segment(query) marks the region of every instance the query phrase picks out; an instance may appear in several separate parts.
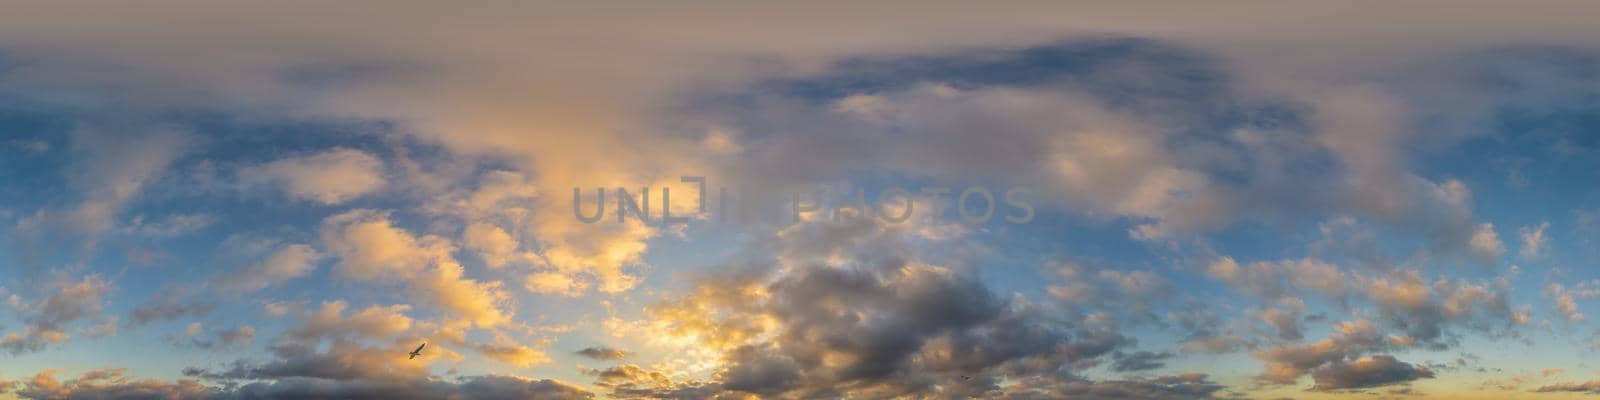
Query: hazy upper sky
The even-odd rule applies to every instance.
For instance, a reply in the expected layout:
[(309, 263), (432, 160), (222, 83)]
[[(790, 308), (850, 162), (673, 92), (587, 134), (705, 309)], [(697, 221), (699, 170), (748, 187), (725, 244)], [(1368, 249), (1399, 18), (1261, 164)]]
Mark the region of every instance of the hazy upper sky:
[(22, 2), (0, 5), (0, 361), (0, 399), (849, 399), (1572, 398), (1600, 394), (1600, 328), (1584, 315), (1600, 313), (1600, 190), (1600, 7), (1591, 2), (1051, 2), (1029, 3), (677, 2), (432, 4), (393, 2)]

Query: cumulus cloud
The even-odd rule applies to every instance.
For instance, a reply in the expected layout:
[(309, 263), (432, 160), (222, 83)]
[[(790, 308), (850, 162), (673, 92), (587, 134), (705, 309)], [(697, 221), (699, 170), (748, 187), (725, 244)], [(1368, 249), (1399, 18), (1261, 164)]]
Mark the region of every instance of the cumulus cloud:
[(125, 128), (98, 127), (90, 125), (75, 131), (71, 135), (74, 152), (82, 154), (80, 163), (67, 172), (72, 175), (68, 185), (79, 197), (73, 205), (56, 208), (42, 209), (17, 221), (16, 231), (25, 235), (54, 233), (61, 234), (75, 242), (81, 241), (91, 245), (99, 236), (116, 228), (117, 220), (128, 204), (164, 174), (173, 162), (187, 150), (190, 139), (186, 134), (166, 129), (139, 129), (135, 133), (124, 132)]
[(1224, 388), (1220, 385), (1210, 380), (1207, 374), (1191, 372), (1179, 375), (1135, 379), (1102, 381), (1070, 380), (1055, 382), (1026, 382), (1027, 389), (1001, 397), (1007, 399), (1043, 399), (1062, 398), (1085, 399), (1138, 399), (1167, 400), (1190, 399), (1211, 399)]
[(1389, 355), (1377, 355), (1332, 364), (1317, 370), (1313, 375), (1315, 382), (1314, 389), (1326, 391), (1375, 387), (1434, 377), (1434, 373), (1426, 367), (1418, 366), (1399, 361)]
[(1230, 257), (1221, 257), (1210, 262), (1205, 268), (1206, 276), (1223, 281), (1249, 294), (1273, 301), (1288, 299), (1291, 293), (1315, 293), (1331, 296), (1340, 296), (1349, 290), (1348, 283), (1352, 278), (1351, 274), (1335, 265), (1317, 259), (1307, 258), (1295, 260), (1261, 261), (1242, 265)]
[(110, 282), (97, 275), (88, 275), (76, 280), (60, 278), (46, 286), (50, 294), (35, 303), (21, 300), (14, 294), (11, 298), (11, 306), (16, 309), (26, 326), (20, 331), (7, 332), (0, 340), (0, 347), (15, 355), (43, 350), (48, 345), (66, 342), (71, 336), (69, 326), (77, 321), (90, 320), (102, 317), (102, 302), (113, 288)]
[[(295, 323), (270, 342), (269, 358), (243, 358), (217, 366), (197, 366), (184, 369), (184, 375), (217, 384), (211, 387), (216, 398), (300, 398), (324, 396), (365, 399), (398, 398), (429, 398), (436, 395), (459, 394), (465, 398), (518, 398), (525, 395), (540, 398), (589, 398), (588, 392), (562, 382), (504, 376), (466, 376), (448, 381), (430, 373), (431, 366), (442, 359), (460, 363), (466, 358), (456, 350), (471, 350), (484, 359), (525, 369), (551, 361), (543, 350), (548, 341), (523, 344), (496, 330), (492, 343), (474, 343), (468, 340), (468, 330), (474, 323), (465, 320), (427, 321), (411, 317), (412, 307), (404, 304), (354, 307), (342, 300), (324, 302), (314, 307), (284, 306), (282, 314)], [(205, 335), (198, 325), (192, 341), (196, 347), (220, 348), (254, 340), (255, 330), (246, 326)], [(428, 343), (427, 351), (415, 359), (404, 356), (420, 343)]]
[(282, 159), (240, 171), (241, 179), (248, 184), (276, 184), (291, 197), (330, 205), (339, 204), (380, 189), (386, 184), (383, 161), (366, 152), (345, 148), (336, 148), (319, 153)]
[(1400, 329), (1412, 337), (1425, 343), (1433, 343), (1444, 335), (1448, 326), (1457, 326), (1489, 332), (1499, 332), (1516, 327), (1516, 314), (1511, 309), (1506, 293), (1509, 284), (1502, 278), (1488, 284), (1476, 284), (1462, 280), (1438, 279), (1431, 282), (1425, 281), (1416, 270), (1394, 272), (1388, 276), (1365, 280), (1368, 298), (1380, 307), (1380, 312), (1388, 324)]
[(1300, 319), (1305, 307), (1303, 300), (1296, 298), (1287, 298), (1281, 302), (1282, 307), (1274, 307), (1261, 312), (1260, 319), (1270, 325), (1276, 330), (1278, 338), (1284, 340), (1299, 340), (1303, 338), (1300, 323)]
[(549, 343), (541, 342), (536, 344), (537, 348), (516, 342), (506, 337), (502, 336), (496, 338), (494, 343), (479, 344), (475, 346), (477, 351), (489, 359), (521, 368), (525, 368), (548, 363), (552, 360), (542, 349)]
[(33, 400), (54, 399), (115, 399), (158, 398), (178, 400), (198, 400), (212, 398), (213, 390), (194, 380), (185, 379), (172, 382), (144, 379), (135, 379), (124, 376), (126, 370), (121, 368), (86, 371), (77, 378), (64, 381), (57, 378), (55, 370), (47, 370), (40, 372), (24, 382), (12, 393), (20, 398)]
[(1590, 285), (1581, 284), (1580, 288), (1575, 288), (1570, 290), (1560, 283), (1551, 283), (1546, 288), (1544, 292), (1546, 296), (1551, 297), (1554, 301), (1555, 311), (1564, 319), (1568, 321), (1575, 322), (1582, 321), (1586, 319), (1579, 309), (1576, 299), (1582, 297), (1592, 297), (1592, 290), (1585, 287)]
[(1160, 368), (1164, 366), (1164, 361), (1173, 357), (1172, 353), (1158, 353), (1147, 351), (1140, 351), (1132, 353), (1113, 352), (1112, 359), (1111, 370), (1117, 372), (1132, 372), (1152, 370)]
[(629, 353), (620, 349), (604, 346), (597, 346), (593, 347), (589, 347), (576, 351), (575, 354), (597, 360), (620, 360), (628, 357)]
[(1543, 252), (1547, 240), (1546, 231), (1549, 227), (1549, 221), (1544, 221), (1536, 226), (1526, 227), (1520, 228), (1519, 233), (1522, 246), (1520, 252), (1521, 256), (1525, 258), (1532, 258), (1539, 257)]
[(1292, 384), (1301, 377), (1321, 367), (1363, 354), (1387, 348), (1388, 344), (1378, 331), (1375, 325), (1365, 319), (1351, 322), (1342, 322), (1336, 325), (1333, 336), (1315, 342), (1299, 345), (1289, 345), (1261, 350), (1254, 353), (1254, 357), (1266, 363), (1265, 370), (1256, 378), (1261, 381), (1278, 384)]
[(412, 309), (409, 305), (369, 306), (346, 316), (348, 303), (341, 301), (324, 302), (320, 307), (298, 316), (299, 326), (285, 333), (286, 337), (301, 341), (313, 340), (323, 338), (350, 339), (378, 339), (385, 338), (411, 330), (414, 320), (405, 314)]
[(1576, 393), (1600, 393), (1600, 381), (1592, 380), (1581, 383), (1560, 383), (1545, 385), (1533, 390), (1533, 392), (1548, 393), (1559, 393), (1563, 392)]
[(189, 316), (198, 316), (206, 314), (216, 307), (217, 303), (213, 300), (201, 297), (194, 289), (184, 286), (169, 286), (161, 289), (144, 302), (135, 307), (130, 314), (129, 326), (139, 327), (150, 323), (173, 320)]
[(225, 350), (236, 349), (252, 344), (255, 338), (256, 328), (249, 326), (244, 326), (221, 330), (214, 330), (207, 335), (203, 335), (204, 331), (201, 323), (193, 323), (185, 331), (186, 338), (178, 339), (172, 337), (172, 341), (181, 346), (192, 346), (196, 348), (211, 350)]
[(517, 250), (519, 243), (506, 232), (498, 227), (482, 223), (475, 223), (467, 227), (462, 238), (464, 245), (469, 249), (476, 251), (488, 266), (492, 268), (499, 268), (510, 262), (518, 255)]
[(192, 214), (182, 214), (169, 216), (161, 220), (147, 221), (144, 216), (136, 216), (120, 229), (121, 232), (132, 235), (156, 238), (167, 238), (174, 237), (200, 230), (212, 225), (217, 221), (217, 217), (209, 214), (196, 213)]
[(426, 379), (428, 364), (449, 352), (437, 344), (423, 357), (413, 360), (402, 356), (416, 346), (418, 322), (405, 314), (411, 309), (408, 305), (371, 306), (352, 311), (345, 301), (331, 301), (314, 308), (295, 311), (292, 316), (295, 325), (282, 332), (270, 345), (272, 359), (240, 359), (218, 370), (196, 367), (185, 371), (185, 375), (218, 381), (308, 379), (312, 382), (365, 380), (378, 382)]
[(307, 378), (292, 378), (246, 384), (233, 391), (224, 392), (220, 398), (229, 399), (295, 399), (314, 398), (419, 400), (423, 399), (458, 398), (466, 400), (483, 399), (533, 398), (559, 400), (593, 399), (593, 395), (583, 389), (560, 381), (547, 379), (532, 379), (513, 376), (486, 375), (469, 377), (456, 381), (436, 379), (422, 379), (406, 381), (331, 381)]
[[(212, 392), (211, 398), (285, 399), (304, 398), (396, 399), (455, 398), (475, 399), (524, 398), (585, 399), (593, 397), (586, 390), (558, 381), (507, 376), (467, 376), (447, 381), (429, 373), (429, 365), (440, 359), (461, 359), (448, 346), (476, 347), (486, 358), (516, 364), (530, 365), (526, 361), (534, 350), (527, 347), (501, 343), (481, 345), (464, 343), (464, 336), (453, 328), (415, 321), (404, 315), (407, 306), (370, 307), (348, 314), (343, 302), (329, 302), (314, 310), (296, 315), (299, 326), (284, 333), (271, 346), (273, 359), (264, 360), (240, 359), (217, 369), (191, 367), (184, 370), (184, 375), (220, 384), (209, 388)], [(405, 357), (422, 334), (431, 337), (429, 351), (415, 360)]]
[[(830, 263), (736, 268), (744, 273), (708, 277), (689, 295), (671, 298), (650, 310), (649, 326), (669, 343), (683, 339), (720, 354), (711, 382), (673, 384), (671, 390), (718, 390), (770, 397), (884, 397), (907, 396), (940, 397), (984, 394), (1024, 393), (991, 386), (991, 379), (1041, 380), (1070, 386), (1071, 372), (1113, 361), (1113, 352), (1134, 342), (1109, 325), (1085, 321), (1065, 325), (1051, 322), (1043, 308), (998, 296), (973, 277), (951, 269), (912, 261), (913, 254), (881, 255), (835, 258)], [(1138, 353), (1122, 356), (1124, 368), (1146, 369), (1163, 356)], [(876, 241), (888, 226), (870, 224), (845, 241)], [(1099, 274), (1134, 291), (1143, 290), (1147, 282), (1119, 273)], [(780, 235), (776, 241), (841, 240), (837, 235)], [(789, 243), (812, 252), (835, 253), (834, 247)], [(633, 386), (665, 390), (656, 378)], [(813, 221), (807, 224), (849, 224), (845, 222)], [(790, 253), (788, 259), (818, 260)], [(897, 230), (899, 236), (916, 230)], [(990, 378), (965, 380), (961, 376)], [(611, 374), (624, 374), (626, 367)]]
[[(727, 171), (737, 182), (817, 180), (864, 170), (981, 180), (998, 176), (1041, 182), (1053, 205), (1126, 228), (1136, 240), (1175, 242), (1245, 220), (1268, 225), (1349, 215), (1426, 239), (1434, 249), (1493, 261), (1506, 252), (1493, 224), (1477, 219), (1466, 182), (1426, 178), (1408, 169), (1408, 153), (1433, 139), (1412, 125), (1418, 105), (1385, 88), (1318, 81), (1287, 78), (1266, 98), (1253, 96), (1263, 68), (1304, 67), (1413, 57), (1420, 40), (1392, 37), (1393, 14), (1454, 23), (1411, 24), (1421, 38), (1458, 37), (1481, 44), (1485, 25), (1499, 39), (1593, 34), (1584, 13), (1478, 8), (1381, 10), (1383, 18), (1326, 19), (1321, 15), (1378, 12), (1341, 5), (1283, 5), (1198, 15), (1138, 12), (1111, 6), (1010, 5), (979, 14), (937, 3), (916, 8), (864, 5), (833, 13), (797, 13), (783, 5), (748, 5), (684, 11), (642, 30), (637, 18), (586, 15), (563, 9), (495, 10), (514, 23), (430, 24), (466, 16), (448, 8), (396, 3), (375, 14), (356, 4), (309, 17), (249, 9), (254, 18), (224, 32), (204, 31), (206, 24), (148, 24), (154, 18), (212, 18), (221, 8), (138, 6), (60, 24), (63, 9), (38, 4), (0, 18), (1, 46), (31, 62), (7, 71), (4, 88), (71, 103), (85, 93), (130, 93), (161, 115), (220, 109), (281, 110), (297, 118), (375, 121), (398, 127), (379, 141), (419, 140), (472, 171), (453, 175), (349, 148), (324, 149), (243, 169), (241, 179), (269, 183), (294, 198), (332, 206), (403, 185), (431, 200), (416, 213), (434, 220), (401, 223), (383, 211), (355, 210), (325, 219), (320, 243), (345, 279), (403, 285), (421, 308), (438, 307), (453, 321), (402, 321), (412, 309), (321, 307), (338, 321), (295, 328), (274, 348), (276, 359), (243, 369), (266, 379), (237, 389), (254, 397), (428, 397), (493, 389), (507, 397), (587, 397), (556, 382), (502, 376), (448, 383), (399, 366), (395, 376), (363, 375), (336, 362), (386, 369), (380, 358), (413, 346), (407, 334), (465, 320), (484, 328), (510, 325), (514, 312), (498, 281), (469, 279), (454, 252), (470, 251), (492, 267), (528, 262), (523, 288), (546, 294), (622, 293), (638, 286), (656, 228), (642, 223), (585, 225), (572, 221), (566, 188), (663, 185), (665, 171)], [(1123, 321), (1178, 324), (1184, 351), (1234, 351), (1252, 344), (1218, 317), (1172, 308), (1167, 271), (1107, 268), (1085, 272), (1049, 289), (1057, 302), (1042, 305), (989, 288), (961, 261), (931, 262), (888, 241), (859, 245), (812, 243), (784, 246), (757, 277), (700, 285), (649, 310), (669, 340), (710, 348), (713, 384), (639, 378), (633, 389), (700, 398), (711, 392), (825, 397), (942, 394), (956, 396), (1204, 398), (1220, 389), (1202, 374), (1094, 382), (1071, 374), (1101, 364), (1141, 358), (1117, 327)], [(1448, 344), (1457, 327), (1490, 328), (1529, 317), (1509, 311), (1504, 285), (1429, 277), (1408, 270), (1364, 276), (1315, 258), (1244, 263), (1226, 257), (1206, 266), (1205, 274), (1267, 301), (1249, 306), (1246, 324), (1268, 324), (1280, 345), (1255, 354), (1294, 378), (1325, 372), (1336, 382), (1385, 348)], [(125, 208), (182, 153), (182, 135), (106, 140), (73, 140), (91, 160), (70, 204), (20, 218), (20, 230), (54, 224), (90, 234), (111, 231)], [(1304, 298), (1319, 294), (1376, 309), (1324, 341), (1303, 343)], [(259, 289), (305, 275), (315, 256), (306, 246), (247, 268), (238, 286)], [(1096, 39), (1037, 46), (1068, 31), (1110, 26), (1116, 31), (1171, 36), (1218, 51), (1225, 60), (1152, 40)], [(134, 310), (131, 325), (204, 314), (209, 302), (162, 293)], [(1356, 36), (1263, 35), (1240, 20), (1291, 9), (1274, 17), (1312, 33), (1337, 28)], [(496, 343), (452, 346), (527, 366), (540, 348), (497, 339)], [(839, 59), (881, 49), (936, 53), (929, 56)], [(369, 19), (412, 30), (350, 35)], [(592, 29), (611, 33), (585, 46), (556, 43)], [(509, 33), (531, 41), (514, 49), (486, 44)], [(853, 240), (847, 227), (811, 233)], [(1356, 53), (1322, 64), (1329, 48)], [(747, 15), (798, 15), (788, 20), (750, 20)], [(816, 21), (833, 21), (831, 34), (816, 35)], [(136, 217), (133, 231), (163, 231)], [(605, 376), (651, 376), (621, 369)], [(1001, 50), (951, 50), (1000, 44)]]
[(594, 395), (578, 387), (556, 380), (497, 375), (470, 376), (454, 380), (423, 378), (408, 380), (336, 380), (302, 377), (295, 377), (252, 382), (235, 386), (209, 386), (196, 379), (180, 379), (173, 381), (128, 378), (124, 368), (89, 371), (74, 379), (60, 380), (54, 370), (43, 371), (15, 386), (14, 391), (0, 385), (0, 393), (10, 392), (20, 398), (32, 400), (59, 399), (133, 399), (156, 398), (173, 400), (282, 399), (333, 398), (359, 400), (398, 399), (402, 400), (447, 398), (469, 400), (524, 398), (563, 400), (593, 399)]
[(1154, 272), (1138, 270), (1130, 271), (1092, 268), (1074, 264), (1065, 264), (1056, 269), (1057, 274), (1065, 280), (1064, 284), (1050, 286), (1046, 289), (1051, 295), (1062, 302), (1064, 307), (1081, 316), (1115, 311), (1129, 319), (1151, 321), (1159, 319), (1158, 310), (1172, 300), (1171, 283)]
[(1234, 287), (1278, 304), (1259, 313), (1259, 318), (1274, 328), (1282, 340), (1300, 340), (1299, 314), (1304, 308), (1305, 299), (1290, 294), (1319, 294), (1327, 299), (1347, 304), (1354, 302), (1367, 303), (1375, 307), (1378, 324), (1400, 331), (1392, 341), (1403, 346), (1425, 345), (1434, 348), (1444, 348), (1463, 332), (1482, 332), (1496, 335), (1513, 334), (1516, 328), (1527, 323), (1529, 317), (1525, 312), (1513, 310), (1509, 300), (1509, 280), (1502, 276), (1487, 282), (1442, 278), (1428, 280), (1416, 269), (1395, 269), (1365, 272), (1350, 270), (1320, 260), (1310, 259), (1258, 262), (1242, 265), (1228, 256), (1212, 260), (1205, 268), (1207, 276), (1227, 282)]
[(584, 373), (595, 377), (594, 386), (608, 390), (611, 398), (628, 399), (736, 399), (748, 397), (735, 392), (725, 392), (719, 384), (692, 380), (676, 382), (661, 372), (647, 369), (629, 364), (603, 369), (584, 369)]
[(322, 230), (324, 245), (339, 258), (337, 272), (348, 278), (362, 280), (397, 281), (407, 284), (413, 292), (460, 317), (486, 327), (506, 322), (511, 313), (502, 307), (508, 299), (498, 282), (483, 282), (463, 277), (464, 268), (454, 257), (455, 247), (447, 238), (431, 235), (417, 237), (391, 223), (388, 213), (374, 210), (354, 210), (332, 216), (324, 220)]
[(599, 370), (585, 370), (586, 374), (594, 376), (597, 384), (607, 387), (643, 386), (648, 387), (670, 387), (673, 383), (671, 379), (660, 372), (647, 370), (635, 365), (628, 364)]
[(315, 268), (315, 263), (322, 255), (309, 245), (299, 244), (290, 244), (282, 246), (269, 255), (260, 263), (244, 267), (222, 280), (221, 284), (226, 287), (246, 292), (258, 290), (303, 276)]
[(1497, 258), (1504, 252), (1503, 245), (1495, 231), (1492, 224), (1481, 224), (1473, 231), (1470, 241), (1470, 247), (1474, 253), (1484, 258), (1491, 259)]

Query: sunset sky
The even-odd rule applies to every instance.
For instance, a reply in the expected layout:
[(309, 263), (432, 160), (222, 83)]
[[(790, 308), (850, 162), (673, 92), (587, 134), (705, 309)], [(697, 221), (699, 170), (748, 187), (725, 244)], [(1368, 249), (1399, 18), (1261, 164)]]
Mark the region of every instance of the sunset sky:
[[(1590, 2), (880, 2), (438, 2), (18, 2), (0, 5), (0, 399), (1336, 399), (1349, 398), (1562, 399), (1600, 395), (1600, 84), (1600, 5)], [(618, 209), (637, 199), (648, 220)]]

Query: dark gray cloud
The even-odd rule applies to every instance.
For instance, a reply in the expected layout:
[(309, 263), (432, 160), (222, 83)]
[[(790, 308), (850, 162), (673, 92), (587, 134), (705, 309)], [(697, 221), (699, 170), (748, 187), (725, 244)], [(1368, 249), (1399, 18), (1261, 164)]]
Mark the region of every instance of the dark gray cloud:
[(596, 346), (582, 349), (575, 352), (575, 354), (597, 360), (620, 360), (628, 357), (629, 353), (622, 350), (605, 346)]
[(1265, 363), (1265, 370), (1256, 378), (1260, 381), (1279, 384), (1292, 384), (1302, 376), (1320, 367), (1364, 354), (1388, 348), (1389, 344), (1374, 324), (1366, 320), (1337, 323), (1333, 336), (1312, 343), (1292, 344), (1256, 351), (1252, 355)]
[(1132, 353), (1124, 353), (1119, 351), (1113, 353), (1112, 358), (1111, 370), (1117, 372), (1132, 372), (1152, 370), (1163, 367), (1165, 365), (1164, 361), (1173, 357), (1173, 353), (1157, 353), (1149, 351), (1140, 351)]
[(395, 380), (425, 377), (426, 373), (419, 365), (396, 363), (394, 354), (404, 354), (400, 349), (384, 349), (337, 342), (325, 351), (317, 351), (315, 344), (281, 343), (273, 347), (275, 358), (267, 361), (237, 360), (226, 368), (216, 371), (206, 369), (192, 368), (185, 371), (186, 375), (224, 381), (249, 380), (267, 380), (297, 378), (310, 378), (339, 381), (356, 380)]
[(1094, 400), (1117, 399), (1173, 400), (1215, 399), (1215, 394), (1222, 390), (1222, 386), (1209, 380), (1208, 375), (1200, 373), (1187, 373), (1179, 375), (1140, 379), (1097, 381), (1066, 379), (1029, 379), (1021, 382), (1022, 388), (1014, 393), (1007, 393), (996, 398), (1012, 400), (1055, 399), (1077, 399)]
[[(766, 398), (893, 398), (898, 397), (957, 398), (1000, 395), (1009, 391), (998, 384), (1004, 379), (1081, 380), (1072, 373), (1110, 362), (1114, 351), (1134, 344), (1134, 340), (1117, 330), (1115, 324), (1060, 315), (1038, 305), (997, 295), (973, 274), (916, 261), (908, 240), (918, 229), (849, 221), (817, 222), (790, 227), (777, 239), (778, 259), (749, 263), (758, 267), (729, 267), (741, 274), (709, 276), (689, 295), (669, 299), (653, 310), (668, 330), (689, 329), (712, 346), (724, 346), (722, 365), (709, 383), (666, 383), (629, 365), (593, 373), (618, 393), (691, 393), (752, 394)], [(1147, 281), (1133, 274), (1106, 273), (1111, 279), (1137, 288)], [(840, 234), (812, 236), (811, 232), (835, 232)], [(1161, 358), (1142, 355), (1146, 364)]]
[(1419, 379), (1434, 378), (1434, 372), (1426, 367), (1411, 364), (1400, 361), (1389, 355), (1377, 355), (1369, 357), (1333, 363), (1319, 369), (1312, 374), (1315, 381), (1313, 389), (1322, 391), (1369, 388), (1413, 381)]

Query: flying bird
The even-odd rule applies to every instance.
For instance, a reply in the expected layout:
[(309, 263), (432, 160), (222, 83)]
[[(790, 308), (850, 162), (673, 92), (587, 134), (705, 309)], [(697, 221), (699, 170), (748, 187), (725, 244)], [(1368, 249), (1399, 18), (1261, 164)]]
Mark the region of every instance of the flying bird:
[(411, 356), (407, 359), (413, 359), (421, 355), (421, 352), (426, 345), (426, 343), (424, 343), (408, 354)]

